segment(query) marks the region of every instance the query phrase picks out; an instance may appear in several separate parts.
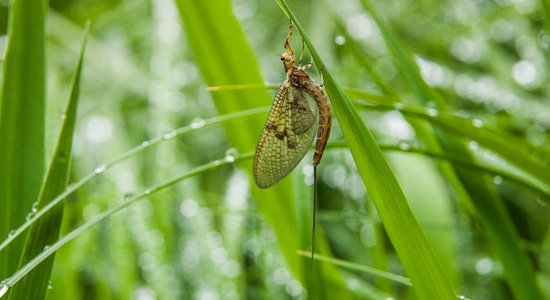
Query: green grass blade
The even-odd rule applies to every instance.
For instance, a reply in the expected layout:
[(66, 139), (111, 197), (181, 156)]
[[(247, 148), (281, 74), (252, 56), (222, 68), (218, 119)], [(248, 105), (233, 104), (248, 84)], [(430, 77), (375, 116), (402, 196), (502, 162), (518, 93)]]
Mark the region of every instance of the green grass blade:
[(382, 221), (407, 273), (413, 284), (415, 292), (421, 299), (451, 299), (456, 296), (453, 288), (422, 232), (411, 211), (395, 177), (375, 140), (348, 98), (326, 69), (321, 59), (301, 25), (284, 0), (277, 0), (282, 9), (291, 19), (300, 33), (313, 57), (316, 64), (323, 73), (325, 86), (332, 102), (334, 110), (359, 171), (375, 205)]
[[(359, 264), (353, 263), (338, 259), (321, 255), (316, 254), (315, 257), (316, 260), (324, 261), (347, 269), (361, 272), (396, 282), (404, 285), (413, 286), (408, 278), (395, 274), (377, 269), (372, 267)], [(311, 257), (311, 253), (304, 251), (299, 251), (298, 254), (307, 257)]]
[[(45, 155), (44, 137), (45, 125), (44, 117), (45, 97), (45, 66), (44, 25), (45, 1), (21, 0), (16, 0), (11, 2), (9, 18), (9, 37), (4, 66), (0, 119), (0, 202), (3, 206), (0, 210), (0, 236), (5, 237), (14, 228), (23, 223), (38, 195), (44, 173)], [(19, 261), (24, 241), (19, 240), (0, 253), (0, 277), (4, 277), (15, 270)]]
[[(64, 117), (56, 148), (39, 197), (37, 208), (41, 208), (52, 200), (66, 188), (70, 166), (71, 153), (72, 145), (80, 86), (80, 78), (88, 29), (87, 29), (74, 75), (69, 99), (65, 110)], [(60, 205), (45, 215), (36, 223), (31, 228), (25, 245), (24, 252), (19, 266), (22, 267), (35, 256), (42, 252), (45, 246), (49, 246), (57, 240), (59, 233), (63, 212), (63, 206)], [(52, 256), (26, 276), (22, 280), (13, 290), (9, 299), (44, 299), (47, 291), (51, 271), (54, 260), (53, 254)]]
[[(256, 60), (237, 21), (233, 15), (229, 1), (218, 1), (214, 2), (187, 0), (177, 0), (176, 2), (187, 38), (207, 85), (214, 86), (232, 84), (240, 84), (263, 83)], [(255, 198), (262, 200), (257, 202), (258, 207), (276, 232), (283, 252), (290, 268), (298, 278), (302, 278), (301, 263), (294, 252), (301, 247), (298, 237), (292, 233), (297, 229), (295, 217), (291, 184), (288, 180), (267, 190), (254, 189)], [(223, 114), (247, 109), (271, 103), (271, 98), (265, 90), (247, 90), (218, 93), (213, 93), (212, 97), (218, 113)], [(262, 119), (255, 119), (239, 124), (226, 124), (225, 127), (229, 141), (239, 152), (250, 151), (254, 148), (264, 124)], [(243, 165), (243, 170), (250, 171), (251, 166)], [(248, 130), (254, 127), (258, 130)]]

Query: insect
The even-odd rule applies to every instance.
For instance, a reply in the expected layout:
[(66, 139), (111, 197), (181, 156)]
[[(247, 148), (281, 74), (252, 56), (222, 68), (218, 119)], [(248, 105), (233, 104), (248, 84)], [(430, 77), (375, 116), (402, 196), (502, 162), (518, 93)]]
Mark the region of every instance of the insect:
[[(311, 64), (301, 66), (301, 57), (296, 67), (295, 62), (295, 55), (290, 45), (290, 41), (292, 34), (292, 22), (284, 45), (287, 52), (280, 55), (286, 74), (286, 79), (277, 91), (268, 119), (259, 140), (254, 158), (253, 171), (256, 184), (261, 188), (266, 188), (276, 183), (290, 173), (306, 154), (315, 137), (316, 141), (315, 150), (313, 157), (314, 176), (316, 176), (316, 168), (319, 163), (324, 152), (331, 128), (331, 116), (330, 101), (320, 85), (310, 78), (306, 70)], [(318, 119), (318, 127), (314, 126)]]

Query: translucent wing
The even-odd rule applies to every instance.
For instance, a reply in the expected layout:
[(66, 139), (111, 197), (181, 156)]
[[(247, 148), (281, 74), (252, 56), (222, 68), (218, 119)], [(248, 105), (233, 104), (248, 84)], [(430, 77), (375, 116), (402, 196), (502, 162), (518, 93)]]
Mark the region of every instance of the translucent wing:
[(269, 117), (259, 140), (256, 151), (253, 169), (256, 182), (259, 187), (264, 188), (269, 187), (287, 175), (296, 166), (306, 153), (312, 143), (316, 133), (316, 126), (312, 126), (316, 123), (318, 112), (314, 99), (302, 88), (294, 87), (286, 80), (278, 91), (271, 109)]

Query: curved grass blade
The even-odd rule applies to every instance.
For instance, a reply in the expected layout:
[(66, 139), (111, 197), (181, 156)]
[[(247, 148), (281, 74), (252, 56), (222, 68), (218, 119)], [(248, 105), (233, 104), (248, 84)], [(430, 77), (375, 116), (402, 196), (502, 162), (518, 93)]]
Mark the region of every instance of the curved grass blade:
[(181, 181), (201, 174), (208, 171), (212, 170), (244, 160), (250, 159), (253, 155), (250, 153), (239, 156), (235, 156), (225, 157), (224, 159), (216, 160), (193, 169), (162, 184), (150, 188), (139, 194), (126, 198), (122, 201), (118, 202), (110, 208), (95, 216), (85, 223), (74, 229), (50, 246), (44, 248), (42, 252), (35, 256), (27, 263), (20, 268), (7, 279), (0, 281), (0, 297), (7, 291), (19, 282), (30, 272), (55, 253), (60, 248), (77, 237), (82, 233), (110, 216), (122, 210), (134, 202), (151, 196), (172, 186)]
[[(44, 174), (45, 156), (44, 134), (45, 128), (45, 55), (44, 36), (45, 0), (13, 0), (9, 9), (9, 36), (4, 65), (0, 118), (0, 202), (3, 206), (0, 210), (0, 237), (8, 236), (9, 232), (24, 221), (38, 195)], [(0, 253), (0, 277), (13, 272), (17, 267), (23, 247), (23, 241), (18, 240), (7, 249)]]
[[(342, 260), (322, 255), (314, 255), (316, 260), (328, 262), (337, 266), (345, 268), (352, 270), (358, 271), (375, 276), (393, 281), (408, 286), (412, 286), (411, 282), (408, 278), (392, 273), (384, 271), (371, 267)], [(303, 251), (299, 250), (297, 254), (307, 257), (311, 257), (311, 252)]]
[(315, 62), (323, 74), (326, 89), (332, 101), (333, 107), (357, 167), (392, 242), (412, 282), (416, 294), (422, 299), (449, 299), (457, 297), (444, 271), (438, 261), (411, 212), (404, 195), (397, 181), (374, 138), (345, 94), (325, 67), (321, 59), (301, 25), (284, 0), (277, 0), (283, 11), (287, 14), (301, 34)]
[(206, 128), (239, 118), (250, 117), (262, 113), (268, 112), (268, 107), (262, 107), (260, 108), (252, 109), (215, 117), (203, 121), (198, 124), (193, 123), (190, 125), (179, 128), (152, 139), (144, 142), (139, 146), (132, 149), (116, 157), (110, 161), (97, 167), (92, 173), (88, 174), (78, 181), (70, 185), (64, 192), (60, 194), (42, 208), (35, 213), (24, 223), (12, 232), (0, 245), (0, 252), (11, 243), (27, 229), (38, 221), (43, 216), (55, 207), (70, 195), (87, 183), (104, 172), (112, 168), (123, 161), (143, 151), (160, 143), (180, 136), (191, 131)]
[[(404, 104), (400, 102), (389, 104), (380, 99), (380, 96), (372, 97), (372, 94), (355, 91), (353, 91), (353, 95), (370, 103), (356, 102), (360, 107), (367, 109), (373, 110), (398, 110), (408, 117), (419, 118), (429, 121), (430, 123), (456, 134), (463, 138), (475, 141), (495, 153), (506, 159), (506, 162), (518, 168), (526, 174), (517, 174), (533, 184), (544, 193), (550, 193), (550, 180), (546, 173), (540, 171), (544, 169), (542, 160), (528, 154), (527, 149), (522, 149), (521, 142), (510, 136), (487, 127), (479, 125), (479, 121), (465, 119), (455, 116), (439, 112), (433, 109), (428, 110), (414, 106)], [(527, 166), (527, 159), (535, 163), (532, 168)], [(536, 168), (539, 171), (533, 172), (529, 171)], [(511, 156), (514, 160), (510, 160)]]

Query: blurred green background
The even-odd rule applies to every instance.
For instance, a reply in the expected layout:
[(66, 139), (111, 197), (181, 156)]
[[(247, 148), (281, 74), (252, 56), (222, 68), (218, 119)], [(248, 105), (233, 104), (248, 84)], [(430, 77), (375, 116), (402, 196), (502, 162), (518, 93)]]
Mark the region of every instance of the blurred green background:
[[(550, 73), (550, 3), (546, 0), (384, 1), (352, 0), (338, 1), (288, 0), (334, 79), (358, 102), (357, 109), (383, 149), (417, 219), (456, 293), (472, 299), (517, 299), (520, 287), (536, 286), (542, 297), (550, 298), (550, 189)], [(51, 0), (45, 14), (46, 93), (45, 102), (45, 159), (50, 161), (57, 138), (87, 19), (92, 22), (83, 66), (69, 182), (75, 182), (121, 154), (153, 138), (165, 136), (167, 140), (134, 155), (98, 176), (64, 200), (62, 235), (111, 206), (206, 163), (253, 152), (276, 87), (285, 79), (278, 55), (282, 53), (289, 22), (276, 1), (214, 0), (205, 5), (182, 0)], [(362, 270), (363, 265), (406, 276), (398, 256), (392, 247), (344, 140), (343, 133), (335, 119), (329, 144), (319, 168), (318, 249), (323, 256), (343, 260), (352, 266), (337, 266), (332, 262), (316, 261), (312, 270), (307, 259), (293, 250), (310, 250), (312, 186), (311, 152), (286, 180), (266, 192), (253, 186), (250, 159), (209, 170), (135, 203), (83, 233), (57, 252), (46, 299), (303, 299), (307, 297), (325, 299), (417, 299), (413, 287)], [(202, 127), (209, 117), (264, 106), (263, 112), (234, 118), (223, 125)], [(8, 1), (0, 1), (0, 52), (3, 58), (8, 44)], [(471, 154), (465, 154), (460, 146), (434, 146), (434, 138), (423, 129), (440, 126), (434, 131), (441, 142), (441, 131), (464, 143)], [(511, 157), (499, 152), (501, 146), (520, 149), (542, 167), (533, 172), (528, 157)], [(530, 274), (525, 285), (507, 274), (514, 273), (514, 254)], [(490, 187), (478, 192), (469, 180), (483, 174)], [(172, 130), (189, 124), (195, 130), (173, 139)], [(506, 229), (491, 219), (494, 206), (502, 215)], [(292, 42), (296, 52), (301, 53), (300, 35), (296, 33)], [(507, 254), (506, 241), (511, 241), (521, 252)], [(311, 68), (312, 77), (321, 82), (317, 68)], [(207, 87), (220, 86), (221, 91), (210, 91)], [(304, 62), (311, 60), (306, 48)]]

